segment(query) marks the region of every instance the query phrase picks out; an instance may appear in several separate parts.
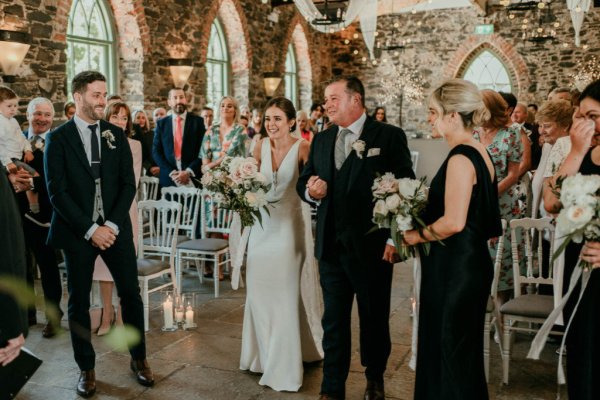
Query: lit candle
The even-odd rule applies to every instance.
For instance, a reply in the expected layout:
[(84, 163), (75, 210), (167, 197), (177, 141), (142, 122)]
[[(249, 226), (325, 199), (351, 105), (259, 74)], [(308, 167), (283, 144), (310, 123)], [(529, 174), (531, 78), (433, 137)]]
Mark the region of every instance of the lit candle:
[(188, 305), (186, 310), (185, 317), (186, 325), (191, 326), (194, 324), (194, 312), (191, 306), (192, 305)]
[(177, 323), (183, 322), (184, 317), (184, 313), (183, 309), (177, 309), (175, 312), (175, 318)]
[(169, 295), (163, 304), (164, 324), (164, 328), (169, 328), (173, 326), (173, 302), (171, 296)]

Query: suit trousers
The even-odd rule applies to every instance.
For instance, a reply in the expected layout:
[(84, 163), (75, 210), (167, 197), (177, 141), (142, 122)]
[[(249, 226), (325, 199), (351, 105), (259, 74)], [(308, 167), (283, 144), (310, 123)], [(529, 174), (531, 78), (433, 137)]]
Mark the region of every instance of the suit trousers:
[[(49, 229), (44, 227), (39, 226), (27, 219), (23, 217), (23, 225), (26, 241), (27, 248), (32, 252), (40, 271), (41, 281), (44, 296), (46, 315), (47, 321), (54, 317), (61, 319), (63, 313), (60, 309), (60, 304), (62, 296), (62, 283), (58, 266), (56, 253), (54, 248), (46, 244)], [(50, 312), (52, 308), (56, 312)]]
[(355, 294), (357, 301), (360, 327), (360, 340), (361, 364), (366, 367), (365, 374), (367, 379), (383, 382), (383, 376), (391, 350), (391, 342), (389, 328), (391, 285), (393, 266), (381, 259), (383, 253), (376, 258), (370, 257), (370, 263), (363, 262), (338, 243), (338, 249), (332, 257), (319, 261), (320, 277), (324, 301), (324, 313), (322, 321), (324, 331), (323, 344), (324, 354), (322, 393), (341, 399), (345, 398), (345, 382), (349, 373), (351, 354), (351, 313)]
[(143, 307), (137, 275), (137, 267), (135, 251), (131, 235), (121, 231), (111, 248), (103, 251), (87, 243), (79, 248), (64, 250), (66, 265), (69, 296), (68, 309), (69, 326), (75, 359), (81, 370), (89, 370), (95, 368), (95, 353), (91, 342), (90, 313), (90, 295), (95, 259), (100, 255), (111, 273), (119, 296), (124, 324), (129, 325), (137, 330), (140, 335), (139, 341), (130, 348), (131, 357), (137, 360), (146, 358), (143, 311)]

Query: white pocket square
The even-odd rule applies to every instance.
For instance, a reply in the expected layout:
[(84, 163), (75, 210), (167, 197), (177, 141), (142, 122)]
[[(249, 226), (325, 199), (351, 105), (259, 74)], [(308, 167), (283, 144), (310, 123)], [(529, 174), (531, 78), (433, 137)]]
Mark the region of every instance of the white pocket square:
[(371, 157), (380, 155), (380, 148), (372, 148), (368, 149), (367, 157)]

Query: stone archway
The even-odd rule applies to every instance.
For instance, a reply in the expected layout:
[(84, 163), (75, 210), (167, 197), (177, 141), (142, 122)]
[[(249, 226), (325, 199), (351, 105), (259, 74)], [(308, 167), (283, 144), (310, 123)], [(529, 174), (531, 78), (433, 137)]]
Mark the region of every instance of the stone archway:
[[(143, 0), (107, 0), (111, 7), (117, 31), (118, 45), (119, 89), (124, 98), (133, 108), (142, 107), (144, 100), (144, 75), (143, 71), (144, 55), (148, 54), (150, 46), (149, 28), (147, 24), (144, 9)], [(56, 17), (54, 21), (54, 31), (53, 40), (60, 41), (66, 43), (66, 35), (70, 10), (73, 0), (58, 0)]]
[(497, 34), (493, 34), (488, 36), (478, 35), (472, 35), (455, 51), (443, 72), (444, 79), (460, 77), (471, 61), (481, 53), (485, 49), (490, 49), (494, 54), (498, 56), (508, 69), (510, 78), (514, 85), (513, 92), (518, 99), (527, 97), (527, 90), (531, 83), (531, 81), (525, 61), (511, 44)]

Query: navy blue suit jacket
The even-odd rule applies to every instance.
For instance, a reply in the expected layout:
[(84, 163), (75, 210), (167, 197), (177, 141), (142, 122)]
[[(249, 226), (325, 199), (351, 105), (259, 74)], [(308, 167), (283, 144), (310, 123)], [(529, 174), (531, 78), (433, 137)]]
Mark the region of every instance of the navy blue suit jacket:
[[(49, 198), (54, 208), (48, 239), (48, 244), (61, 249), (77, 249), (91, 244), (83, 238), (95, 222), (93, 218), (95, 190), (95, 180), (80, 136), (74, 121), (70, 120), (47, 135), (44, 162), (44, 167)], [(122, 129), (101, 119), (100, 124), (100, 133), (109, 130), (114, 136), (113, 148), (109, 148), (106, 138), (101, 137), (101, 165), (102, 199), (105, 220), (113, 222), (119, 229), (119, 237), (132, 238), (132, 231), (129, 210), (136, 193), (136, 188), (132, 156), (129, 144)]]
[[(176, 162), (174, 152), (173, 115), (161, 119), (157, 122), (155, 132), (152, 151), (153, 158), (160, 168), (160, 185), (166, 187), (175, 185), (169, 175), (172, 171), (177, 170)], [(205, 130), (203, 118), (192, 114), (189, 111), (186, 116), (185, 123), (183, 130), (183, 138), (181, 160), (181, 165), (183, 171), (189, 168), (193, 171), (197, 179), (200, 179), (201, 173), (201, 162), (199, 155), (201, 145)]]

